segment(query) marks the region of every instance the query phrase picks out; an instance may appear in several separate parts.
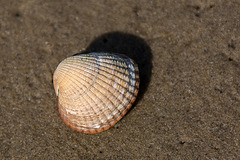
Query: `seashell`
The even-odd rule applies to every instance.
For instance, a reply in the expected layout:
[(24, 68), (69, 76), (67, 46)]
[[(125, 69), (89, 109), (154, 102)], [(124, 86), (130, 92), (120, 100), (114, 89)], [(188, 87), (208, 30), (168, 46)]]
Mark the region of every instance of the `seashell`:
[(116, 124), (128, 111), (131, 107), (135, 100), (139, 89), (139, 73), (137, 64), (135, 64), (133, 60), (125, 56), (121, 55), (106, 53), (89, 53), (87, 54), (76, 55), (67, 58), (60, 63), (54, 73), (53, 80), (55, 92), (58, 98), (58, 109), (62, 119), (69, 126), (74, 129), (83, 133), (94, 134), (104, 131)]

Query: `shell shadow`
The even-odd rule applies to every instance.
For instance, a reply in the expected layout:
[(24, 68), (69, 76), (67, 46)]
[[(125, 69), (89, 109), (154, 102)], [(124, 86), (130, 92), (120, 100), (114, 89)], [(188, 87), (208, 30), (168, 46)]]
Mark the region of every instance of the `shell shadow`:
[(147, 88), (149, 84), (151, 78), (152, 70), (152, 55), (150, 47), (148, 45), (143, 39), (131, 34), (119, 32), (111, 32), (102, 35), (96, 38), (87, 48), (84, 52), (78, 54), (94, 52), (101, 52), (118, 53), (124, 55), (126, 55), (131, 58), (138, 64), (140, 77), (140, 86), (138, 96), (136, 101), (137, 101), (141, 99)]

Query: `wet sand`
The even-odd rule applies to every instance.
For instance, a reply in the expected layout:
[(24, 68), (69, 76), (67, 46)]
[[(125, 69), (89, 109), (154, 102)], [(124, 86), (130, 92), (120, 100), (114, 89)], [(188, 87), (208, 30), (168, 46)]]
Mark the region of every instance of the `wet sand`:
[[(20, 1), (0, 1), (0, 129), (0, 159), (239, 159), (240, 147), (240, 35), (240, 0), (224, 1), (206, 1), (196, 0), (170, 1), (166, 0), (154, 1), (143, 0), (137, 1), (105, 1), (101, 0), (81, 1), (40, 1), (24, 0)], [(138, 99), (128, 114), (112, 128), (104, 132), (94, 135), (86, 135), (75, 131), (66, 126), (61, 119), (57, 109), (57, 101), (52, 82), (52, 75), (59, 62), (71, 55), (93, 51), (115, 52), (128, 55), (138, 63), (140, 69), (141, 83)]]

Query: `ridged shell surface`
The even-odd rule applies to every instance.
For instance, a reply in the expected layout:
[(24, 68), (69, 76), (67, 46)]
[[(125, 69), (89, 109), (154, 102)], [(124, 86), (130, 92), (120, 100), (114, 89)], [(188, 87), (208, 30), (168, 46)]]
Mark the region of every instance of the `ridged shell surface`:
[(120, 55), (105, 53), (89, 53), (87, 54), (81, 54), (67, 58), (60, 63), (54, 73), (53, 79), (55, 91), (58, 98), (58, 106), (59, 112), (63, 120), (67, 125), (76, 130), (85, 133), (92, 134), (101, 132), (111, 127), (115, 124), (125, 115), (132, 105), (136, 98), (139, 87), (139, 73), (137, 65), (130, 58)]

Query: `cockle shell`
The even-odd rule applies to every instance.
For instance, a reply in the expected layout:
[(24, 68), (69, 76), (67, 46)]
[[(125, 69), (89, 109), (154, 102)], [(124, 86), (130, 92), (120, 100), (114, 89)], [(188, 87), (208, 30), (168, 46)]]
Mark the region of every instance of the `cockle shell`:
[(133, 60), (125, 56), (121, 55), (106, 53), (90, 53), (84, 54), (77, 55), (67, 58), (60, 63), (54, 73), (53, 80), (55, 92), (58, 98), (58, 109), (62, 119), (67, 125), (76, 130), (84, 133), (93, 134), (104, 131), (116, 124), (127, 112), (131, 107), (135, 100), (139, 89), (139, 73), (137, 65), (133, 61)]

